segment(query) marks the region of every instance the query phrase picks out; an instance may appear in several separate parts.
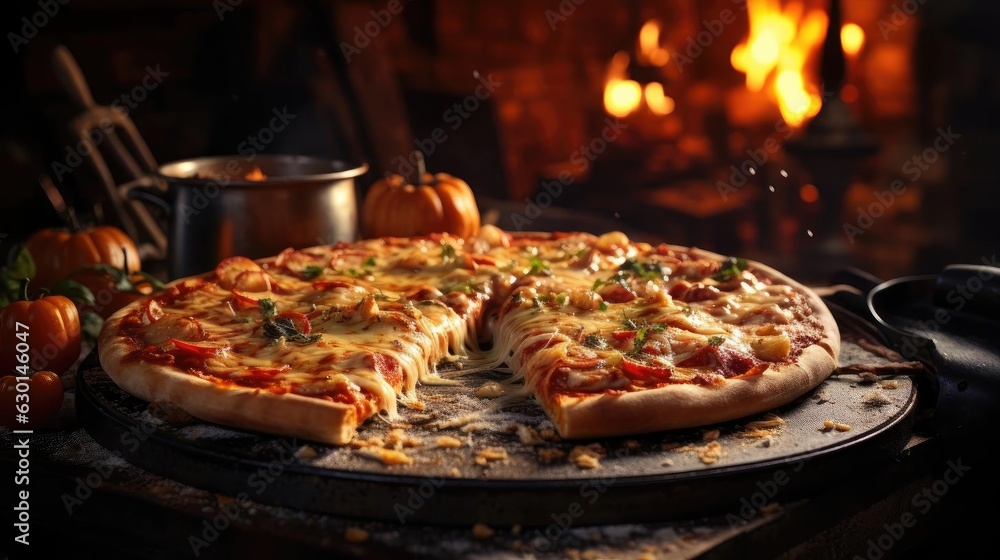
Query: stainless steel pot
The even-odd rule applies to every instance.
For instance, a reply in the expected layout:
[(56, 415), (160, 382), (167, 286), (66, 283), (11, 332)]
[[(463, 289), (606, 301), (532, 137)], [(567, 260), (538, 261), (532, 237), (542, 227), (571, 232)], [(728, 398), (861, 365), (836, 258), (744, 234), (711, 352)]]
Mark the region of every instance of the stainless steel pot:
[[(123, 195), (156, 204), (166, 209), (169, 215), (167, 262), (171, 279), (210, 271), (222, 259), (235, 255), (258, 258), (274, 255), (289, 247), (300, 248), (356, 239), (358, 233), (356, 178), (368, 170), (367, 164), (353, 165), (341, 161), (293, 155), (271, 155), (257, 154), (251, 162), (242, 156), (204, 157), (172, 162), (160, 166), (155, 175), (159, 189), (135, 183), (123, 187)], [(257, 167), (267, 178), (251, 181), (246, 178)]]

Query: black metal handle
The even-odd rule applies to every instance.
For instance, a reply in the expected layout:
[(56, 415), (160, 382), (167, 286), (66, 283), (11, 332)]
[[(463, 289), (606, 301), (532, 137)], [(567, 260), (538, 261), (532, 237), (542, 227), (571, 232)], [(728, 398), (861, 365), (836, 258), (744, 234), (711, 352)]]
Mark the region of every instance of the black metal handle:
[(171, 204), (162, 197), (162, 191), (151, 187), (140, 187), (136, 186), (129, 189), (127, 193), (127, 198), (134, 200), (140, 200), (144, 202), (150, 203), (160, 208), (169, 214), (171, 211)]
[(934, 289), (933, 302), (935, 306), (983, 315), (994, 319), (1000, 316), (1000, 268), (981, 265), (950, 265), (943, 269), (937, 278)]

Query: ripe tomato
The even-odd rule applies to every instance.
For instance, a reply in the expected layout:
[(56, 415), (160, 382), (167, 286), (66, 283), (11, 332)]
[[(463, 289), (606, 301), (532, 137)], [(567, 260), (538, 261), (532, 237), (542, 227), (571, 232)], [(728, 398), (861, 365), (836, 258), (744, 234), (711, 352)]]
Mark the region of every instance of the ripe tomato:
[[(64, 393), (61, 377), (51, 371), (40, 371), (21, 381), (23, 392), (19, 390), (19, 382), (15, 376), (5, 376), (0, 379), (0, 422), (3, 426), (13, 429), (35, 429), (42, 428), (57, 416), (63, 403)], [(22, 423), (18, 418), (26, 420)]]
[(0, 374), (26, 373), (27, 369), (38, 371), (50, 370), (58, 374), (64, 373), (79, 359), (81, 351), (81, 326), (77, 307), (71, 300), (63, 296), (48, 296), (35, 300), (14, 301), (0, 310)]

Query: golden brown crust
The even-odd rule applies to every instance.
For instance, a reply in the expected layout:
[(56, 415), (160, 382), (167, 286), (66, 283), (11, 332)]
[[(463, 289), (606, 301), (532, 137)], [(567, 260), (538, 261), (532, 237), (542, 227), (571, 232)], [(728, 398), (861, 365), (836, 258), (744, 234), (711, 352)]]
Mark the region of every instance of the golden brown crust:
[(124, 359), (134, 344), (120, 333), (120, 323), (125, 316), (133, 311), (140, 304), (132, 304), (118, 311), (103, 324), (98, 341), (99, 358), (104, 371), (121, 387), (130, 394), (151, 402), (167, 402), (178, 407), (193, 416), (211, 422), (274, 434), (298, 437), (331, 444), (346, 444), (351, 440), (358, 425), (357, 412), (353, 406), (289, 393), (279, 394), (257, 389), (234, 386), (223, 386), (163, 365)]

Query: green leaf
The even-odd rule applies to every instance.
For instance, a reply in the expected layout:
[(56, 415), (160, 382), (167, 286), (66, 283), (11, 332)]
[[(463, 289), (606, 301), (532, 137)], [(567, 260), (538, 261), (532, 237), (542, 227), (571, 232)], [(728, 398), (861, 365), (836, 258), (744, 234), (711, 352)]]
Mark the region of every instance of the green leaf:
[(596, 349), (602, 350), (608, 347), (607, 341), (602, 337), (596, 334), (592, 333), (585, 336), (582, 342), (585, 346)]
[(721, 345), (726, 341), (726, 337), (719, 335), (713, 335), (706, 340), (709, 345), (717, 347)]
[(5, 274), (7, 278), (15, 279), (19, 281), (24, 278), (33, 279), (36, 274), (36, 269), (34, 261), (31, 254), (25, 246), (20, 245), (13, 248), (9, 256)]
[(535, 256), (534, 256), (529, 259), (529, 267), (528, 274), (533, 275), (538, 275), (551, 276), (552, 272), (547, 262)]
[(645, 263), (632, 259), (628, 259), (619, 267), (618, 272), (621, 273), (631, 274), (636, 277), (648, 280), (662, 280), (666, 274), (666, 270), (660, 265), (656, 263)]
[(263, 328), (263, 334), (267, 337), (276, 340), (284, 337), (286, 341), (305, 344), (314, 343), (320, 339), (322, 335), (307, 335), (299, 331), (292, 320), (287, 317), (281, 317), (271, 321), (272, 320), (265, 321)]
[(324, 268), (320, 266), (314, 265), (308, 265), (302, 270), (301, 275), (302, 279), (309, 280), (314, 279), (323, 274)]
[(91, 311), (88, 311), (81, 314), (80, 319), (82, 334), (90, 341), (96, 341), (100, 332), (103, 322), (102, 317), (96, 313)]
[(608, 307), (608, 306), (607, 302), (601, 301), (598, 305), (598, 310), (603, 312), (607, 311)]
[(85, 286), (71, 279), (67, 279), (59, 282), (51, 289), (51, 294), (64, 296), (78, 304), (92, 306), (96, 305), (95, 295)]
[(272, 299), (268, 298), (263, 299), (259, 300), (259, 306), (261, 313), (265, 320), (270, 321), (274, 317), (277, 312), (277, 308), (276, 304)]
[(595, 291), (601, 286), (605, 283), (602, 279), (597, 279), (592, 286), (591, 291)]
[(567, 298), (566, 294), (558, 294), (556, 297), (556, 303), (561, 306), (566, 304)]
[(647, 325), (648, 330), (655, 333), (662, 333), (666, 330), (666, 325), (661, 323), (653, 323)]
[(371, 268), (376, 266), (376, 261), (374, 256), (373, 255), (368, 257), (364, 263), (365, 268), (366, 267)]
[(455, 249), (452, 245), (441, 241), (442, 258), (446, 264), (447, 263), (453, 261), (457, 257)]
[(747, 261), (742, 258), (729, 257), (723, 262), (722, 266), (717, 272), (712, 275), (712, 279), (718, 282), (726, 282), (738, 277), (741, 272), (747, 270), (748, 266)]

